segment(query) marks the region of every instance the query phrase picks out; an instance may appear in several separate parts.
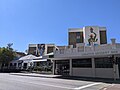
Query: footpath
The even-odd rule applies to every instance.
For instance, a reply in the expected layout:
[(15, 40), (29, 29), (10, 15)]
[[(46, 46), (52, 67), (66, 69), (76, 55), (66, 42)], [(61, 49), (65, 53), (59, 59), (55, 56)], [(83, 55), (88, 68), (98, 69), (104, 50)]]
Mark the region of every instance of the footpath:
[(10, 75), (13, 75), (24, 76), (37, 77), (52, 78), (60, 77), (62, 75), (58, 75), (48, 74), (44, 74), (32, 73), (10, 73)]
[(103, 90), (120, 90), (120, 84), (111, 84), (111, 85), (102, 89)]
[(67, 79), (80, 80), (90, 81), (98, 82), (100, 82), (98, 81), (110, 84), (109, 86), (102, 89), (100, 90), (120, 90), (120, 80), (115, 81), (111, 79), (102, 79), (88, 78), (75, 77), (67, 76), (55, 75), (51, 74), (47, 74), (33, 73), (10, 73), (10, 75), (14, 75), (23, 76), (36, 77), (50, 78), (54, 78)]

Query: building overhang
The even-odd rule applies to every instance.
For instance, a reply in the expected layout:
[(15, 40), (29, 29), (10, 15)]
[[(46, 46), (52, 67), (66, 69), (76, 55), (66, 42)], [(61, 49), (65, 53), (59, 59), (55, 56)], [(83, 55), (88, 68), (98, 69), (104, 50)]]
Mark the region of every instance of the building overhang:
[(62, 60), (75, 59), (80, 58), (78, 59), (87, 58), (94, 58), (107, 57), (111, 57), (113, 55), (117, 57), (120, 57), (120, 50), (109, 50), (107, 51), (98, 51), (94, 52), (96, 51), (92, 52), (93, 51), (89, 52), (84, 52), (73, 54), (75, 53), (71, 54), (68, 54), (64, 55), (66, 54), (61, 54), (60, 56), (60, 54), (56, 56), (53, 58), (51, 59), (54, 60)]

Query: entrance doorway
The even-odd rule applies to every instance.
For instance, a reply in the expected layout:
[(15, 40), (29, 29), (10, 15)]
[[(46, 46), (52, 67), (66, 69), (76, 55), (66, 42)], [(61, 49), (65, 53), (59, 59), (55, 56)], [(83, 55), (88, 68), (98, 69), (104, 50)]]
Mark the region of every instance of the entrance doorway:
[(70, 68), (69, 65), (69, 60), (59, 60), (55, 61), (55, 74), (62, 75), (69, 75)]

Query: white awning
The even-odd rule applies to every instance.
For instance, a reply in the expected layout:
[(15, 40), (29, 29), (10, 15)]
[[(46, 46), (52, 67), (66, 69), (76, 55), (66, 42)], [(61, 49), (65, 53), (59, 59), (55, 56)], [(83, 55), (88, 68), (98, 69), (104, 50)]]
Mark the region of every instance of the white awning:
[(52, 52), (50, 53), (43, 55), (45, 56), (54, 55), (54, 53)]
[(39, 59), (35, 60), (32, 60), (32, 62), (38, 62), (47, 61), (47, 59)]
[(19, 59), (20, 60), (30, 60), (38, 57), (34, 56), (35, 55), (26, 55), (28, 56), (24, 56)]
[(38, 60), (43, 58), (43, 56), (40, 56), (33, 59), (34, 60)]

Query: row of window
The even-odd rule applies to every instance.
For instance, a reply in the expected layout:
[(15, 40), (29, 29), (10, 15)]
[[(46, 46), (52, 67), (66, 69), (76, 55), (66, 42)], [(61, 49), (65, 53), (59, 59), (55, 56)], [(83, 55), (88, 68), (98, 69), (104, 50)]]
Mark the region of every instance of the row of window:
[(79, 67), (84, 67), (82, 68), (88, 67), (88, 68), (92, 67), (92, 64), (91, 59), (73, 59), (72, 62), (72, 67), (76, 68)]
[(11, 66), (16, 66), (18, 64), (16, 63), (12, 64), (11, 62), (10, 65)]
[(113, 63), (111, 59), (107, 58), (96, 58), (95, 61), (95, 67), (98, 68), (113, 68)]
[[(73, 59), (72, 62), (72, 67), (75, 68), (80, 68), (78, 67), (85, 68), (92, 68), (92, 62), (91, 58), (87, 59)], [(113, 64), (112, 60), (111, 60), (108, 58), (95, 58), (95, 68), (113, 68)]]

